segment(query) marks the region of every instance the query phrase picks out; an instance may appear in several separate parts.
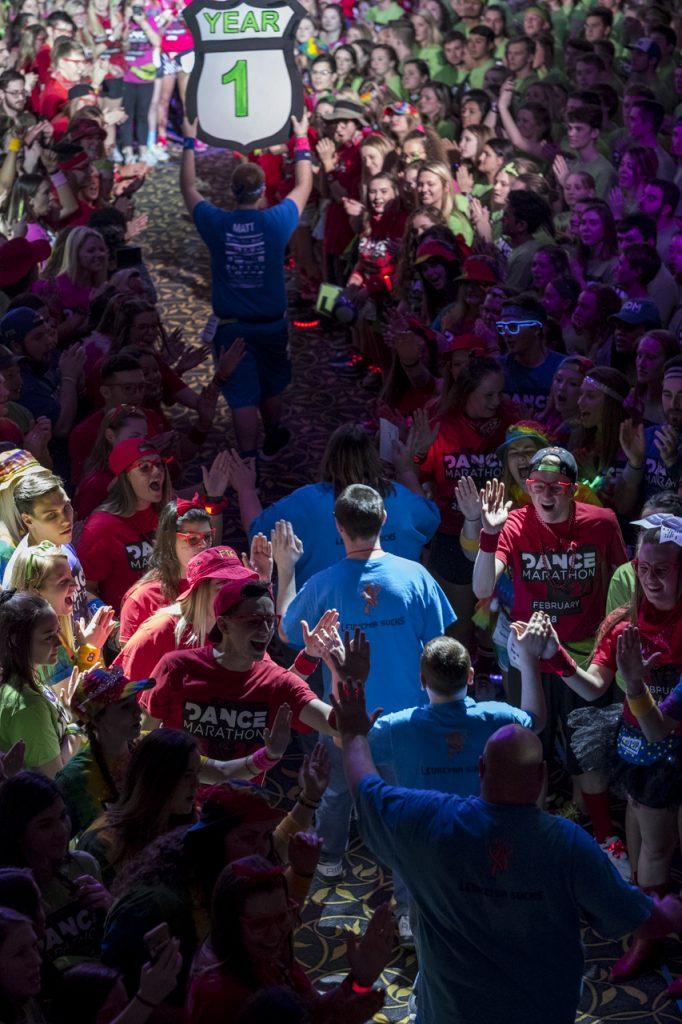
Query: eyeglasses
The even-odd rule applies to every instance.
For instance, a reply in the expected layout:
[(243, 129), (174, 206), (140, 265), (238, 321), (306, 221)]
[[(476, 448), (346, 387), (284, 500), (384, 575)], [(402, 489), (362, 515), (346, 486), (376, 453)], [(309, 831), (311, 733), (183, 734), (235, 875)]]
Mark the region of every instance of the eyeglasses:
[(84, 58), (62, 58), (63, 62), (67, 63), (71, 63), (85, 65), (89, 62)]
[(514, 336), (519, 334), (521, 330), (532, 327), (542, 327), (542, 324), (536, 320), (519, 320), (521, 321), (496, 322), (496, 327), (497, 331), (501, 336), (510, 335)]
[(162, 468), (162, 461), (154, 459), (155, 460), (147, 460), (136, 463), (129, 468), (139, 470), (144, 475), (150, 475), (154, 470)]
[(644, 580), (652, 578), (660, 581), (666, 578), (670, 574), (676, 563), (670, 562), (652, 564), (638, 560), (633, 558), (632, 563), (636, 571), (639, 578)]
[(5, 95), (13, 98), (17, 98), (22, 97), (26, 95), (26, 89), (21, 89), (19, 90), (15, 90), (11, 91), (9, 90), (5, 90)]
[(558, 481), (554, 483), (549, 483), (533, 478), (529, 478), (526, 482), (531, 493), (538, 495), (548, 492), (552, 496), (557, 497), (565, 495), (574, 485), (568, 481)]
[(280, 623), (282, 616), (278, 614), (260, 616), (254, 615), (232, 615), (231, 619), (246, 622), (247, 628), (255, 630), (264, 625), (269, 629), (274, 629)]
[(209, 531), (197, 534), (177, 531), (176, 537), (182, 539), (191, 548), (196, 548), (203, 546), (207, 548), (212, 546), (215, 533), (214, 529), (210, 527)]
[(299, 906), (295, 900), (289, 899), (287, 903), (287, 909), (275, 914), (258, 917), (241, 916), (242, 924), (253, 934), (267, 934), (271, 929), (275, 928), (284, 933), (288, 931), (295, 925), (299, 918)]

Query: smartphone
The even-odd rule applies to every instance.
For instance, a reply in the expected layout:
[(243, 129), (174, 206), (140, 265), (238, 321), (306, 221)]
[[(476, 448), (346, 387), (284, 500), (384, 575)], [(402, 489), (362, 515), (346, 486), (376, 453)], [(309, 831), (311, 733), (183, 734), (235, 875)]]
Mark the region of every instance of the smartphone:
[(171, 939), (171, 934), (167, 922), (163, 922), (144, 934), (144, 943), (152, 961), (156, 961), (163, 949)]
[(116, 270), (127, 269), (138, 266), (142, 260), (142, 251), (140, 246), (124, 246), (116, 250)]

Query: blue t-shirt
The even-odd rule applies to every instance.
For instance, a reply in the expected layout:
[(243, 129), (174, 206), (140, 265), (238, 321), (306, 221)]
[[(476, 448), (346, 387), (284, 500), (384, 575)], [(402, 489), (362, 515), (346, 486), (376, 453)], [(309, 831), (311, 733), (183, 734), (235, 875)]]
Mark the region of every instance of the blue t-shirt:
[[(344, 546), (333, 519), (334, 491), (329, 483), (316, 483), (299, 488), (266, 509), (253, 521), (249, 529), (249, 540), (260, 531), (268, 537), (279, 519), (289, 520), (305, 549), (296, 567), (296, 584), (298, 589), (314, 574), (334, 564), (345, 557)], [(440, 514), (435, 503), (414, 493), (400, 484), (395, 484), (395, 490), (384, 499), (388, 519), (380, 535), (383, 550), (418, 562), (423, 547), (434, 535), (440, 523)]]
[(679, 457), (677, 464), (669, 468), (662, 460), (654, 442), (655, 434), (662, 429), (658, 424), (645, 429), (645, 452), (642, 503), (646, 501), (659, 491), (666, 490), (677, 490), (679, 482), (682, 459), (682, 447), (678, 453)]
[(530, 417), (535, 418), (545, 410), (554, 374), (566, 355), (549, 350), (542, 364), (532, 368), (523, 366), (509, 354), (501, 359), (505, 378), (505, 393), (518, 403), (526, 408)]
[(475, 702), (471, 697), (442, 704), (430, 704), (408, 709), (380, 717), (368, 735), (373, 758), (377, 765), (392, 765), (398, 785), (411, 789), (433, 789), (462, 796), (477, 796), (480, 789), (478, 761), (488, 739), (501, 727), (514, 722), (532, 729), (532, 718), (524, 711), (502, 702)]
[(275, 320), (284, 317), (287, 305), (283, 264), (286, 246), (298, 223), (298, 210), (294, 201), (288, 198), (268, 210), (238, 209), (228, 212), (203, 201), (195, 207), (193, 215), (197, 230), (210, 251), (212, 272), (212, 303), (214, 312), (218, 317), (249, 321), (265, 319)]
[(530, 806), (493, 805), (477, 798), (403, 789), (386, 784), (377, 776), (367, 776), (359, 785), (355, 799), (361, 835), (375, 856), (403, 878), (415, 902), (420, 974), (417, 992), (420, 1024), (471, 1024), (476, 1021), (512, 1024), (574, 1024), (581, 989), (584, 955), (580, 933), (581, 917), (603, 938), (619, 939), (639, 927), (651, 914), (654, 902), (640, 890), (625, 883), (595, 841), (577, 824)]
[[(310, 578), (292, 601), (284, 618), (283, 627), (289, 641), (297, 647), (303, 647), (301, 624), (304, 618), (312, 628), (326, 609), (336, 608), (340, 614), (339, 629), (352, 632), (358, 626), (365, 631), (371, 645), (371, 666), (367, 684), (367, 700), (370, 707), (382, 706), (387, 712), (400, 710), (426, 699), (420, 684), (419, 663), (424, 644), (439, 635), (457, 618), (442, 589), (422, 565), (387, 553), (382, 557), (366, 561), (346, 558)], [(330, 675), (325, 669), (325, 693), (330, 691)]]
[(60, 405), (56, 395), (58, 391), (58, 374), (52, 369), (48, 369), (44, 372), (36, 372), (35, 367), (27, 362), (20, 364), (22, 382), (19, 400), (20, 404), (30, 411), (35, 418), (42, 416), (48, 417), (54, 427), (60, 415)]

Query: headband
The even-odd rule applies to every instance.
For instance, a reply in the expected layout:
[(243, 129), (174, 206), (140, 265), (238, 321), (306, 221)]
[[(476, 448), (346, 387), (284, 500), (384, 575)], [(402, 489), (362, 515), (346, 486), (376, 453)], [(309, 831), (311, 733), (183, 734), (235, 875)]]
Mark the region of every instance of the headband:
[(190, 500), (178, 497), (176, 500), (176, 516), (178, 520), (191, 510), (196, 509), (205, 511), (212, 516), (219, 514), (228, 507), (228, 502), (224, 501), (220, 501), (215, 503), (209, 501), (208, 496), (204, 495), (200, 496), (197, 491)]
[(235, 185), (233, 181), (231, 187), (232, 193), (237, 201), (241, 202), (244, 200), (254, 200), (261, 197), (265, 190), (265, 181), (255, 189), (248, 190), (243, 186)]
[(519, 171), (517, 165), (512, 161), (510, 161), (501, 168), (501, 171), (514, 176), (519, 177)]
[(591, 385), (607, 396), (620, 403), (624, 402), (624, 397), (608, 386), (590, 376), (585, 376), (584, 382)]
[(26, 567), (27, 581), (32, 579), (36, 566), (35, 562), (38, 555), (48, 555), (67, 557), (60, 547), (55, 546), (52, 542), (46, 540), (30, 547), (28, 557), (26, 561)]

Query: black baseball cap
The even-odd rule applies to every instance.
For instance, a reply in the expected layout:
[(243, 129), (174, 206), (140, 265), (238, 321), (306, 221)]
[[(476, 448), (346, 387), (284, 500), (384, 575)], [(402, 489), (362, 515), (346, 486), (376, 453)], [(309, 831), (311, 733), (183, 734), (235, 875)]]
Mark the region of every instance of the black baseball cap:
[(564, 448), (556, 446), (539, 449), (531, 459), (529, 465), (529, 476), (534, 472), (549, 472), (565, 476), (574, 483), (577, 481), (578, 473), (577, 463), (573, 455)]

